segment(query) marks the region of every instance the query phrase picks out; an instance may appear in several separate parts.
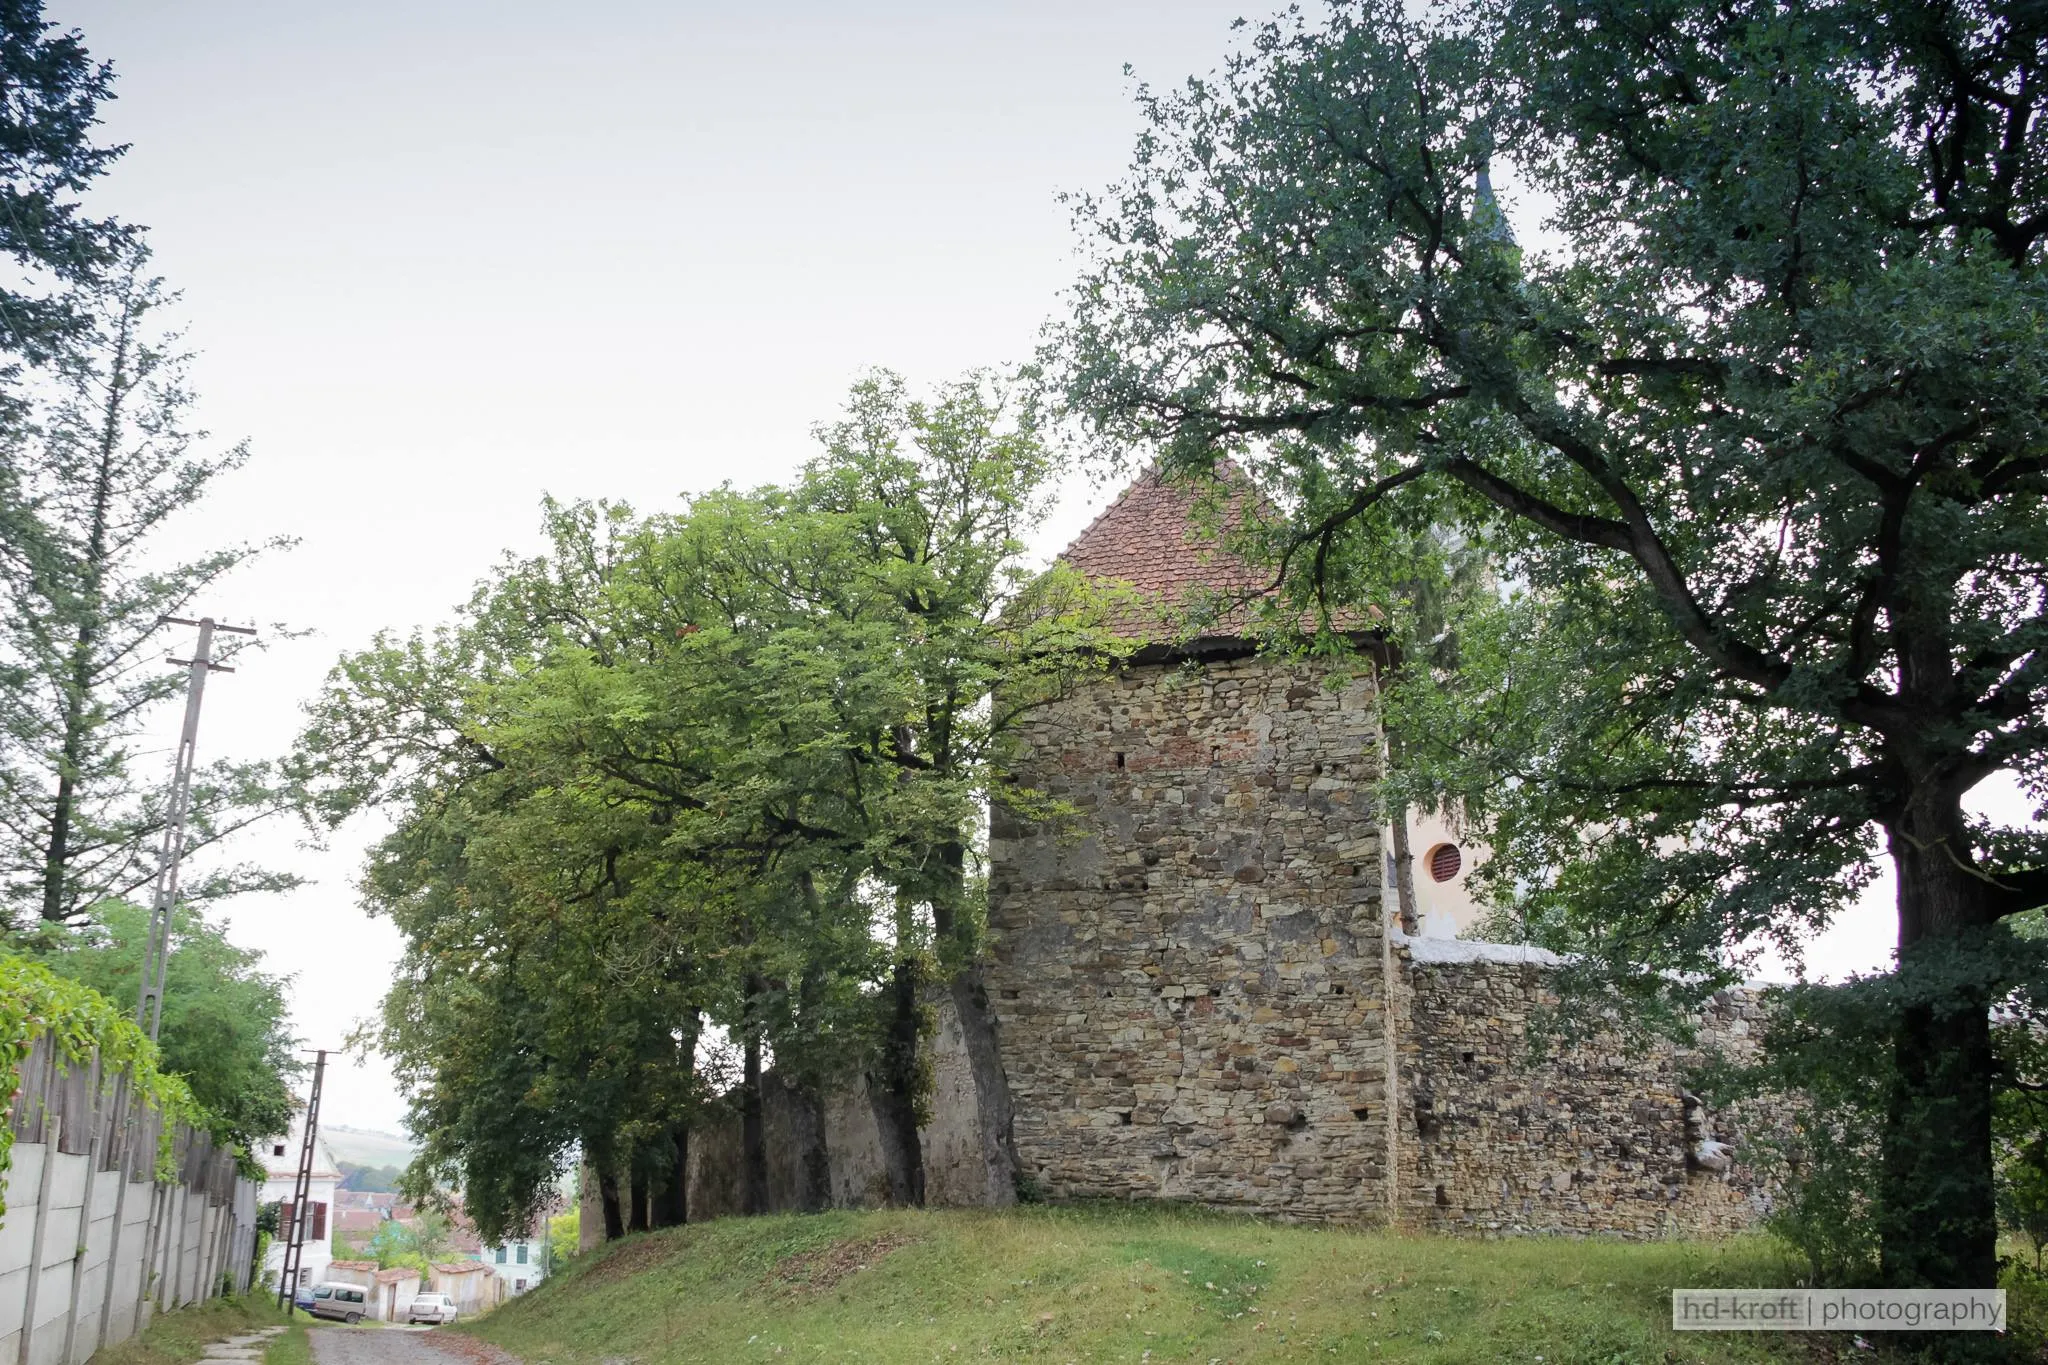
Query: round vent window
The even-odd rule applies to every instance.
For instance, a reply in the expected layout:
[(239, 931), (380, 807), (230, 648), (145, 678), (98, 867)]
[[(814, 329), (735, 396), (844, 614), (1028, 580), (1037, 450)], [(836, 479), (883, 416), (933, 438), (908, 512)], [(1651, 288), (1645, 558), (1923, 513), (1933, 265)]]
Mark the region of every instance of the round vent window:
[(1462, 853), (1456, 844), (1446, 843), (1435, 847), (1428, 856), (1427, 865), (1431, 878), (1437, 883), (1448, 882), (1458, 875), (1462, 867)]

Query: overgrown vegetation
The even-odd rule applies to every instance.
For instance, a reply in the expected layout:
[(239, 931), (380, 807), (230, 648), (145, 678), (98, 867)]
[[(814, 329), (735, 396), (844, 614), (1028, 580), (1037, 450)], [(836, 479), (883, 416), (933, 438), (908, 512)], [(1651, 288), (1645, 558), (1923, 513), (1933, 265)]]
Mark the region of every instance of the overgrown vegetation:
[[(20, 1066), (37, 1037), (48, 1036), (66, 1063), (85, 1068), (96, 1051), (106, 1069), (126, 1072), (133, 1094), (157, 1108), (166, 1118), (160, 1132), (157, 1179), (176, 1179), (171, 1163), (176, 1122), (206, 1128), (209, 1119), (181, 1078), (161, 1071), (158, 1049), (126, 1013), (93, 990), (59, 977), (43, 966), (0, 951), (0, 1114), (8, 1111), (20, 1086)], [(0, 1177), (10, 1165), (14, 1137), (11, 1125), (0, 1122)]]

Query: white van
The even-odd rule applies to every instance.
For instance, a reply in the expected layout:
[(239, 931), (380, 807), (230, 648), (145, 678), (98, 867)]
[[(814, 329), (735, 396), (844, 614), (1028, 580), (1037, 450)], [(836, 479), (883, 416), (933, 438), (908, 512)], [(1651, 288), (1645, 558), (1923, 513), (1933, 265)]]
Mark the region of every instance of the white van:
[(362, 1286), (345, 1283), (323, 1283), (313, 1287), (311, 1293), (312, 1303), (309, 1311), (314, 1317), (336, 1319), (348, 1324), (358, 1323), (367, 1313), (367, 1290)]

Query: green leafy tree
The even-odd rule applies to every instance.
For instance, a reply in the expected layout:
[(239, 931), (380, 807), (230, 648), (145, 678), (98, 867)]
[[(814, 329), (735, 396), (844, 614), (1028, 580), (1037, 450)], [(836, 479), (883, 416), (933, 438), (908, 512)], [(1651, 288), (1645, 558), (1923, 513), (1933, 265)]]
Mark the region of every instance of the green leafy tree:
[[(820, 431), (826, 451), (792, 487), (706, 493), (678, 515), (635, 521), (624, 509), (552, 508), (552, 551), (541, 560), (507, 566), (452, 629), (345, 659), (308, 727), (300, 761), (326, 818), (388, 802), (399, 822), (374, 855), (366, 889), (407, 936), (407, 964), (387, 1002), (380, 1042), (397, 1060), (425, 1146), (408, 1186), (456, 1177), (480, 1230), (527, 1225), (572, 1148), (597, 1166), (608, 1235), (639, 1224), (657, 1187), (679, 1200), (689, 1118), (707, 1099), (693, 1059), (701, 1027), (721, 1024), (738, 1045), (746, 1207), (766, 1207), (766, 1162), (759, 1108), (766, 1060), (814, 1106), (827, 1086), (866, 1070), (884, 1099), (896, 1197), (921, 1198), (922, 985), (943, 973), (989, 1066), (976, 1077), (991, 1112), (991, 1190), (1011, 1190), (1006, 1094), (974, 973), (981, 911), (972, 861), (982, 800), (999, 786), (1004, 737), (1023, 709), (1108, 653), (1077, 607), (1086, 596), (1065, 574), (1026, 578), (1021, 534), (1041, 508), (1048, 461), (1029, 426), (1011, 422), (991, 386), (972, 380), (918, 404), (885, 375), (856, 388), (846, 422)], [(800, 1154), (809, 1199), (829, 1196), (823, 1150)]]
[[(1049, 356), (1075, 409), (1107, 443), (1155, 445), (1173, 470), (1200, 473), (1228, 453), (1289, 515), (1263, 542), (1301, 601), (1382, 599), (1405, 538), (1436, 520), (1475, 528), (1524, 592), (1489, 631), (1463, 631), (1458, 685), (1395, 688), (1394, 724), (1443, 738), (1437, 755), (1411, 744), (1407, 796), (1461, 802), (1497, 850), (1489, 874), (1538, 936), (1584, 953), (1585, 972), (1639, 1000), (1737, 976), (1745, 953), (1825, 922), (1888, 854), (1898, 883), (1899, 981), (1883, 990), (1890, 1076), (1876, 1188), (1884, 1274), (1892, 1284), (1987, 1285), (1995, 1275), (1990, 1007), (2035, 977), (2002, 921), (2048, 898), (2040, 837), (1971, 822), (1962, 798), (1990, 774), (2012, 772), (2038, 797), (2048, 783), (2048, 493), (2041, 414), (2048, 145), (2032, 96), (2048, 53), (2038, 11), (2010, 3), (1745, 3), (1471, 0), (1418, 17), (1392, 0), (1361, 0), (1259, 26), (1216, 76), (1141, 97), (1148, 124), (1128, 181), (1077, 206), (1095, 258)], [(1551, 207), (1542, 235), (1517, 246), (1487, 186), (1496, 156)]]
[[(196, 504), (215, 480), (246, 462), (246, 447), (202, 453), (204, 434), (189, 430), (186, 360), (157, 319), (172, 298), (148, 271), (147, 251), (132, 244), (104, 279), (78, 286), (73, 301), (82, 326), (56, 343), (30, 422), (0, 424), (0, 734), (0, 911), (13, 926), (77, 924), (99, 900), (142, 893), (155, 877), (166, 773), (144, 757), (162, 747), (144, 740), (162, 720), (158, 705), (182, 693), (186, 675), (160, 661), (174, 629), (164, 622), (267, 546), (234, 546), (180, 562), (165, 562), (158, 541), (168, 519)], [(268, 765), (216, 762), (195, 773), (189, 810), (187, 849), (203, 851), (284, 805)], [(184, 900), (199, 904), (238, 892), (289, 887), (295, 879), (244, 866), (218, 866), (184, 882)]]
[(550, 553), (508, 563), (479, 590), (458, 625), (345, 657), (312, 714), (299, 758), (316, 817), (335, 823), (369, 806), (390, 809), (397, 825), (372, 853), (365, 900), (398, 924), (408, 948), (374, 1039), (393, 1059), (422, 1147), (403, 1184), (416, 1200), (431, 1204), (448, 1186), (462, 1189), (466, 1212), (487, 1239), (530, 1224), (571, 1152), (582, 1151), (604, 1174), (607, 1216), (615, 1236), (648, 1201), (619, 1188), (617, 1174), (692, 1092), (690, 1036), (699, 999), (673, 1000), (678, 983), (691, 984), (686, 937), (695, 921), (693, 897), (667, 899), (644, 921), (626, 899), (648, 847), (660, 840), (642, 808), (613, 808), (585, 770), (522, 739), (535, 725), (494, 725), (487, 701), (552, 655), (612, 657), (617, 648), (600, 623), (601, 594), (623, 520), (587, 507), (549, 509)]
[[(825, 619), (859, 621), (861, 634), (838, 653), (878, 705), (843, 718), (850, 738), (876, 773), (867, 784), (881, 835), (871, 871), (892, 892), (895, 914), (894, 1010), (884, 1052), (891, 1094), (919, 1094), (916, 998), (919, 943), (929, 933), (931, 963), (959, 1018), (975, 1087), (984, 1194), (997, 1202), (1014, 1198), (1018, 1171), (1009, 1092), (980, 970), (986, 883), (974, 856), (983, 812), (990, 802), (1025, 812), (1040, 800), (1007, 777), (1015, 727), (1037, 707), (1114, 662), (1128, 647), (1104, 629), (1109, 604), (1063, 565), (1034, 574), (1024, 564), (1025, 540), (1049, 511), (1054, 461), (1034, 421), (992, 376), (974, 375), (919, 400), (897, 376), (882, 370), (853, 386), (843, 417), (817, 431), (824, 449), (792, 491), (792, 526), (829, 553), (833, 571), (820, 578)], [(896, 1113), (899, 1140), (920, 1164), (913, 1105)]]
[(579, 1205), (549, 1218), (543, 1268), (545, 1274), (554, 1274), (578, 1254), (580, 1243), (580, 1225), (581, 1209)]
[[(292, 1083), (304, 1070), (288, 1015), (288, 979), (262, 971), (262, 954), (229, 943), (223, 931), (182, 906), (174, 917), (159, 1046), (161, 1070), (184, 1080), (218, 1137), (250, 1151), (263, 1139), (288, 1130), (294, 1107)], [(36, 956), (53, 973), (88, 987), (129, 1010), (137, 993), (149, 912), (124, 901), (102, 902), (78, 929), (42, 936)]]

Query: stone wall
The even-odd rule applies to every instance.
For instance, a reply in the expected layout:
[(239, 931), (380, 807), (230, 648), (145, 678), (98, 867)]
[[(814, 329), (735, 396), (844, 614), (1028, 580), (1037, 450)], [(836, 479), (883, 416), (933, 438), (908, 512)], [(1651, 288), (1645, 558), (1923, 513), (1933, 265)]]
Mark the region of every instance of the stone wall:
[(1070, 825), (1026, 826), (1001, 809), (992, 814), (989, 987), (1015, 1107), (1015, 1139), (1024, 1174), (1048, 1197), (1175, 1198), (1304, 1218), (1351, 1218), (1386, 1203), (1385, 1004), (1380, 832), (1370, 793), (1379, 775), (1380, 739), (1370, 683), (1325, 687), (1326, 667), (1239, 657), (1200, 663), (1132, 666), (1031, 718), (1020, 783), (1067, 804), (1078, 816)]
[[(770, 1211), (791, 1211), (805, 1207), (805, 1183), (800, 1163), (809, 1132), (819, 1120), (830, 1173), (828, 1202), (835, 1207), (876, 1207), (888, 1203), (889, 1185), (880, 1124), (864, 1080), (829, 1093), (815, 1106), (771, 1071), (763, 1077), (763, 1126)], [(925, 1166), (927, 1205), (937, 1207), (983, 1204), (977, 1103), (957, 1016), (949, 998), (933, 997), (937, 1027), (930, 1045), (934, 1076), (931, 1123), (919, 1131)], [(726, 1109), (691, 1130), (687, 1211), (692, 1221), (738, 1214), (742, 1209), (741, 1128), (737, 1109)]]
[[(1404, 1217), (1417, 1225), (1490, 1233), (1601, 1233), (1635, 1237), (1731, 1232), (1755, 1222), (1766, 1195), (1730, 1119), (1687, 1104), (1681, 1074), (1710, 1048), (1738, 1057), (1753, 1055), (1758, 1003), (1749, 991), (1717, 994), (1691, 1048), (1602, 1037), (1533, 1060), (1528, 1036), (1532, 1015), (1556, 1000), (1541, 951), (1453, 941), (1412, 940), (1395, 945), (1400, 1121), (1396, 1135)], [(1734, 1148), (1734, 1162), (1725, 1170), (1708, 1169), (1694, 1156), (1703, 1137)], [(1724, 1163), (1708, 1148), (1710, 1165)]]

